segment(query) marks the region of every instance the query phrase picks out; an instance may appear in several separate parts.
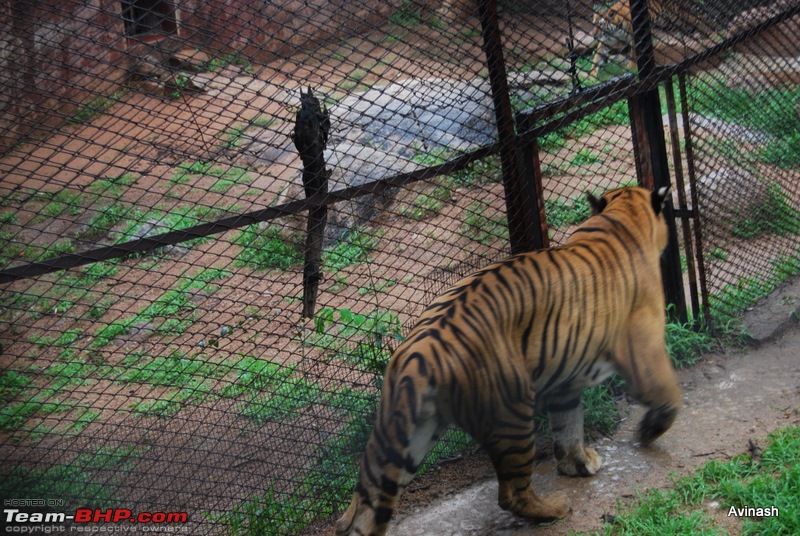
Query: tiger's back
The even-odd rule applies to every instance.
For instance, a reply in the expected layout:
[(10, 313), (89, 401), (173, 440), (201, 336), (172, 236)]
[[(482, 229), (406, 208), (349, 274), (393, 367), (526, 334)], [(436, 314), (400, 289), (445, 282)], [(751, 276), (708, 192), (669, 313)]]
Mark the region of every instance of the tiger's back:
[(361, 464), (360, 478), (351, 505), (337, 524), (337, 534), (384, 534), (397, 498), (447, 425), (453, 422), (469, 433), (487, 450), (498, 474), (500, 506), (522, 516), (538, 518), (563, 517), (569, 506), (563, 494), (540, 497), (532, 490), (530, 480), (534, 453), (533, 414), (537, 397), (546, 397), (559, 471), (571, 475), (592, 475), (601, 465), (596, 452), (584, 446), (580, 391), (619, 370), (632, 386), (634, 395), (652, 408), (643, 422), (640, 436), (645, 443), (653, 440), (671, 425), (681, 398), (664, 343), (664, 301), (658, 260), (668, 238), (660, 209), (665, 193), (652, 195), (641, 188), (623, 188), (592, 202), (597, 214), (579, 227), (564, 246), (518, 255), (472, 274), (432, 301), (387, 367), (377, 420)]

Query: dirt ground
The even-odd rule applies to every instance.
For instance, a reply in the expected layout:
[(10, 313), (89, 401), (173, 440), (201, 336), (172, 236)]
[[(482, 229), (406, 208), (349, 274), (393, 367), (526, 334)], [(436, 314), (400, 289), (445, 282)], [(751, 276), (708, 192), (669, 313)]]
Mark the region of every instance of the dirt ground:
[[(752, 346), (745, 349), (707, 355), (695, 368), (679, 371), (684, 395), (684, 409), (673, 427), (650, 448), (640, 448), (634, 438), (644, 408), (635, 404), (629, 407), (618, 432), (593, 444), (604, 461), (601, 470), (592, 478), (559, 477), (550, 458), (541, 461), (534, 475), (534, 487), (543, 493), (559, 490), (567, 493), (572, 501), (572, 511), (564, 520), (548, 525), (537, 525), (500, 510), (496, 502), (497, 485), (488, 459), (479, 452), (451, 464), (412, 482), (403, 498), (389, 532), (390, 536), (519, 536), (533, 534), (540, 536), (562, 535), (570, 531), (594, 531), (602, 529), (601, 515), (617, 513), (619, 500), (628, 501), (644, 489), (669, 487), (673, 474), (682, 475), (712, 459), (725, 460), (748, 450), (751, 439), (763, 448), (764, 438), (775, 429), (800, 422), (800, 326), (796, 320), (800, 306), (800, 284), (799, 280), (785, 286), (745, 317), (748, 332), (755, 336)], [(729, 504), (706, 505), (722, 529), (738, 535), (738, 522), (726, 516)], [(316, 534), (332, 534), (332, 522), (315, 527)]]

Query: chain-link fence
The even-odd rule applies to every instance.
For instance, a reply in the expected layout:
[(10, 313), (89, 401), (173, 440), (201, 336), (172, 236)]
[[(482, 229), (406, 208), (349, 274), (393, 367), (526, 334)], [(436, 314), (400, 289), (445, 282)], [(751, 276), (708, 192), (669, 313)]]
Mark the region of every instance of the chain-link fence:
[[(0, 9), (0, 155), (0, 343), (2, 347), (0, 438), (4, 508), (72, 514), (79, 507), (108, 510), (173, 513), (176, 529), (194, 533), (290, 534), (343, 508), (356, 479), (356, 462), (371, 427), (383, 368), (393, 348), (431, 297), (469, 271), (519, 250), (559, 243), (589, 213), (582, 194), (630, 183), (675, 185), (675, 241), (664, 260), (666, 288), (680, 318), (702, 319), (723, 327), (799, 268), (800, 92), (799, 2), (735, 0), (609, 3), (570, 0), (555, 2), (278, 1), (103, 0), (95, 3), (21, 0)], [(429, 460), (446, 457), (470, 444), (465, 435), (453, 431), (441, 441)]]

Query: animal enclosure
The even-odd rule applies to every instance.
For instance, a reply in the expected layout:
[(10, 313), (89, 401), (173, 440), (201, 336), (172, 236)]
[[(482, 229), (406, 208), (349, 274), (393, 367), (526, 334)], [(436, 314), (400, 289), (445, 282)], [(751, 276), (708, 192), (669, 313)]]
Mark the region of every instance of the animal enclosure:
[[(628, 20), (606, 2), (485, 0), (448, 2), (339, 0), (197, 2), (188, 0), (18, 1), (0, 10), (0, 332), (0, 455), (3, 497), (11, 506), (69, 514), (81, 507), (178, 514), (171, 527), (195, 534), (293, 534), (340, 511), (349, 499), (377, 401), (383, 367), (425, 304), (461, 276), (515, 252), (558, 244), (589, 214), (584, 194), (632, 183), (673, 186), (673, 242), (663, 260), (672, 321), (735, 330), (740, 314), (800, 270), (800, 2), (727, 0), (630, 1)], [(310, 186), (297, 132), (303, 93), (319, 101), (308, 121), (324, 131), (322, 186)], [(472, 444), (464, 434), (452, 430), (437, 445), (428, 463), (453, 456)], [(309, 225), (310, 214), (324, 214), (324, 225)]]

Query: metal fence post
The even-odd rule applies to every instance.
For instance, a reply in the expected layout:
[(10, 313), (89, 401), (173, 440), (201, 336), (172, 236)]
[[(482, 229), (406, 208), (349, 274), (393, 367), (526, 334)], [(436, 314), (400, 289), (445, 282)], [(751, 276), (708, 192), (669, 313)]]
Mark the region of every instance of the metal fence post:
[(498, 21), (496, 0), (478, 0), (478, 11), (482, 29), (483, 47), (486, 60), (495, 112), (498, 135), (511, 249), (512, 254), (536, 249), (537, 245), (535, 240), (536, 228), (533, 212), (533, 182), (523, 180), (521, 158), (517, 145), (517, 139), (501, 41), (501, 35)]
[[(639, 181), (643, 186), (652, 189), (670, 185), (668, 161), (658, 89), (654, 88), (629, 99), (629, 104), (635, 159)], [(674, 214), (671, 200), (668, 200), (664, 210), (669, 229), (669, 242), (666, 250), (661, 258), (662, 276), (667, 303), (673, 306), (669, 313), (672, 319), (686, 324), (688, 317)], [(643, 80), (655, 71), (655, 56), (648, 9), (649, 0), (631, 0), (631, 18), (633, 29), (634, 47), (639, 78)]]

